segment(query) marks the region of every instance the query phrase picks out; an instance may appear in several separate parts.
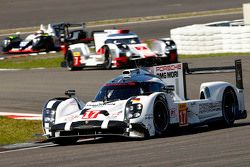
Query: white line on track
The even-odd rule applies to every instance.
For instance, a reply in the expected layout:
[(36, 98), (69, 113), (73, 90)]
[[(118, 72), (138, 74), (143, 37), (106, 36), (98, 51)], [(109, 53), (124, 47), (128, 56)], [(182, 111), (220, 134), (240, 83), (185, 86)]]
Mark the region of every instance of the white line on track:
[(55, 144), (45, 144), (47, 145), (37, 146), (25, 148), (22, 148), (13, 150), (9, 150), (0, 152), (0, 154), (8, 153), (22, 151), (30, 150), (34, 149), (48, 147), (57, 145)]
[[(41, 145), (37, 146), (24, 146), (26, 145), (30, 145), (28, 144), (32, 145), (34, 143), (26, 143), (25, 145), (24, 143), (22, 147), (22, 144), (15, 144), (3, 147), (4, 148), (9, 149), (7, 148), (12, 149), (14, 150), (12, 150), (0, 151), (0, 154), (9, 153), (21, 151), (31, 150), (41, 148), (49, 147), (53, 146), (57, 146), (57, 144), (45, 143)], [(102, 137), (95, 137), (97, 138), (81, 139), (77, 142), (84, 142), (94, 140), (100, 139)], [(24, 147), (26, 148), (23, 148)]]
[(28, 70), (43, 70), (47, 68), (39, 67), (41, 68), (37, 68), (25, 69), (1, 69), (0, 67), (0, 71), (15, 71)]

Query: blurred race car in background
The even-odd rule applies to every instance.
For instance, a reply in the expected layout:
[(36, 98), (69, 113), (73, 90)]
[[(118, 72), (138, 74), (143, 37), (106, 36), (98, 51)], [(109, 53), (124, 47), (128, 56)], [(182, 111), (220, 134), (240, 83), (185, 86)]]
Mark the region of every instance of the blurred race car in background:
[(57, 51), (61, 49), (62, 44), (69, 43), (71, 44), (75, 42), (85, 42), (85, 38), (86, 39), (88, 34), (85, 30), (85, 24), (81, 24), (61, 23), (58, 23), (54, 24), (48, 24), (47, 28), (43, 25), (41, 25), (39, 30), (23, 39), (21, 38), (20, 33), (16, 33), (15, 35), (11, 35), (5, 38), (2, 42), (2, 51), (5, 53), (31, 53), (56, 50)]
[(81, 69), (85, 67), (101, 67), (105, 69), (117, 68), (121, 67), (142, 66), (158, 65), (178, 62), (177, 48), (174, 41), (168, 38), (164, 38), (153, 41), (151, 49), (149, 47), (146, 43), (141, 43), (138, 35), (128, 30), (111, 29), (111, 30), (96, 31), (92, 32), (93, 39), (95, 51), (91, 53), (91, 48), (85, 43), (70, 44), (66, 47), (65, 54), (65, 63), (68, 70), (77, 70)]
[(56, 47), (54, 43), (53, 37), (47, 33), (46, 32), (45, 34), (43, 30), (38, 30), (36, 33), (28, 35), (25, 39), (22, 39), (18, 33), (16, 35), (12, 35), (5, 38), (2, 42), (2, 51), (5, 53), (33, 53), (43, 51), (48, 51), (55, 50), (55, 46)]
[[(171, 127), (180, 127), (204, 125), (208, 125), (212, 127), (228, 127), (233, 126), (235, 120), (247, 118), (247, 114), (244, 103), (244, 91), (243, 86), (241, 62), (237, 59), (235, 66), (223, 67), (212, 67), (192, 69), (185, 63), (179, 63), (150, 67), (147, 72), (143, 69), (132, 69), (123, 71), (123, 73), (103, 85), (93, 100), (86, 103), (83, 102), (75, 96), (75, 91), (72, 90), (65, 93), (69, 97), (59, 97), (48, 100), (43, 107), (43, 128), (48, 140), (58, 144), (70, 144), (75, 143), (79, 138), (114, 136), (122, 136), (140, 138), (146, 138), (154, 136), (159, 136), (168, 133)], [(236, 86), (229, 83), (220, 81), (206, 82), (201, 84), (198, 99), (188, 99), (185, 94), (186, 90), (186, 86), (185, 75), (226, 71), (231, 70), (235, 71), (236, 77)]]

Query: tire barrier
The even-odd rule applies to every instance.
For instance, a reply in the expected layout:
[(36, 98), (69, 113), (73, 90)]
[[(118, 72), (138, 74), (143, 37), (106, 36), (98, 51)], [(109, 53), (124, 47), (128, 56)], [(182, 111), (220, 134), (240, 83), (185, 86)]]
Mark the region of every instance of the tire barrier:
[(231, 53), (250, 52), (250, 25), (244, 25), (241, 20), (236, 20), (234, 21), (228, 21), (218, 22), (206, 24), (201, 24), (193, 25), (172, 29), (170, 30), (171, 37), (175, 42), (177, 46), (179, 54), (202, 54), (225, 53)]

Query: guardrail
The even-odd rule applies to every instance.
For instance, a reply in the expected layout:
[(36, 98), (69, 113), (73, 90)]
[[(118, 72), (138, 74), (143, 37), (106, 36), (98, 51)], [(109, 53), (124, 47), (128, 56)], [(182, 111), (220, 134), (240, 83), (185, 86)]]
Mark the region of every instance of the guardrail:
[(170, 30), (171, 37), (175, 42), (177, 46), (179, 54), (202, 54), (225, 53), (229, 53), (250, 52), (250, 25), (244, 25), (242, 20), (237, 20), (233, 21), (225, 21), (206, 24), (201, 24), (193, 25), (172, 29)]

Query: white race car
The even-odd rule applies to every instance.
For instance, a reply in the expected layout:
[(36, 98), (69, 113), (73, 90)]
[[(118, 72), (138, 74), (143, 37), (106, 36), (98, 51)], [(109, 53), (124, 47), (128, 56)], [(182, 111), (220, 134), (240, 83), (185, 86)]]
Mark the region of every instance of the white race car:
[(85, 67), (98, 66), (107, 69), (114, 67), (118, 67), (145, 66), (155, 64), (159, 65), (164, 64), (175, 63), (178, 61), (177, 50), (174, 41), (168, 38), (163, 38), (152, 42), (152, 48), (150, 49), (146, 43), (141, 43), (139, 37), (134, 33), (127, 30), (121, 30), (114, 29), (110, 30), (106, 30), (102, 31), (92, 32), (94, 42), (95, 52), (91, 52), (91, 50), (87, 44), (82, 43), (74, 44), (67, 46), (65, 53), (65, 57), (66, 67), (70, 70), (76, 70), (81, 69)]
[[(185, 64), (180, 63), (168, 65), (155, 66), (148, 69), (148, 71), (139, 69), (126, 70), (119, 76), (106, 83), (98, 92), (94, 100), (85, 104), (74, 95), (74, 91), (67, 91), (66, 94), (70, 96), (50, 99), (44, 106), (43, 111), (43, 126), (45, 134), (48, 138), (48, 140), (58, 144), (69, 144), (74, 143), (79, 139), (83, 137), (110, 136), (117, 135), (130, 137), (143, 138), (154, 136), (158, 136), (168, 132), (171, 125), (184, 126), (206, 124), (210, 126), (232, 126), (235, 120), (246, 118), (247, 114), (244, 105), (244, 96), (242, 79), (241, 62), (237, 60), (234, 68), (236, 72), (237, 87), (229, 83), (220, 81), (203, 83), (200, 88), (200, 98), (191, 100), (185, 99), (185, 74), (198, 72), (193, 69), (185, 68)], [(210, 70), (206, 67), (205, 70)]]

